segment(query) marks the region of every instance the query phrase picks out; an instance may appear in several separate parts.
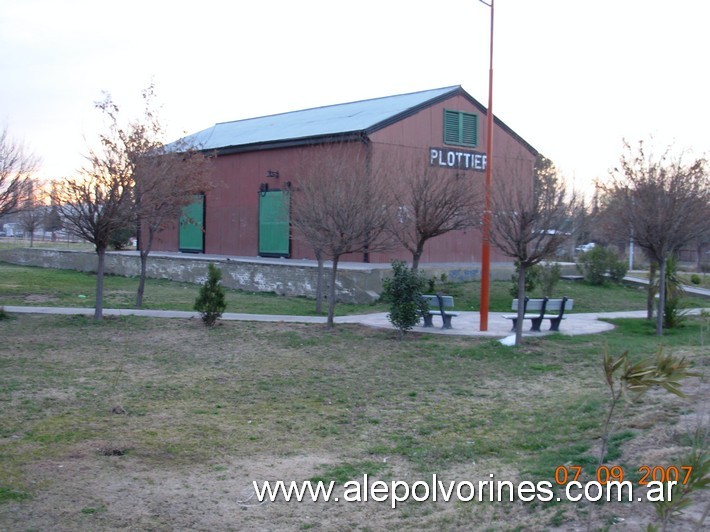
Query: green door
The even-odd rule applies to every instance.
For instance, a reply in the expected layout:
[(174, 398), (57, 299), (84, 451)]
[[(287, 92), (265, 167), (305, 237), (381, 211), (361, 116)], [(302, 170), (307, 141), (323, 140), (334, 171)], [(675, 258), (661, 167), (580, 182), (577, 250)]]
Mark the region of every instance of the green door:
[(204, 253), (204, 229), (205, 207), (205, 198), (203, 194), (195, 195), (195, 201), (183, 208), (183, 214), (181, 217), (179, 227), (179, 249), (181, 252)]
[(261, 192), (259, 194), (259, 256), (268, 256), (286, 257), (290, 256), (290, 211), (289, 194), (285, 191), (276, 190)]

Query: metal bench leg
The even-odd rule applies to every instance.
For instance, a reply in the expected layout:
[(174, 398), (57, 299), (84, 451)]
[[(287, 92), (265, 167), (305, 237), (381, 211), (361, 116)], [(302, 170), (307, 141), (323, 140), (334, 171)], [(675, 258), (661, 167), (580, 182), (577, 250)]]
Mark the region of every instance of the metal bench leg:
[(433, 327), (433, 317), (429, 314), (423, 314), (424, 325), (422, 326), (427, 327)]
[(451, 321), (453, 316), (445, 314), (443, 315), (442, 316), (443, 320), (443, 324), (442, 329), (452, 329)]
[(514, 331), (516, 330), (517, 322), (517, 318), (513, 318), (511, 319), (512, 323), (512, 329), (510, 329)]
[(552, 331), (559, 331), (559, 327), (561, 322), (561, 318), (551, 318), (550, 321), (551, 325), (549, 330)]
[(536, 332), (540, 332), (541, 328), (541, 324), (543, 320), (543, 318), (532, 318), (532, 326), (530, 330)]

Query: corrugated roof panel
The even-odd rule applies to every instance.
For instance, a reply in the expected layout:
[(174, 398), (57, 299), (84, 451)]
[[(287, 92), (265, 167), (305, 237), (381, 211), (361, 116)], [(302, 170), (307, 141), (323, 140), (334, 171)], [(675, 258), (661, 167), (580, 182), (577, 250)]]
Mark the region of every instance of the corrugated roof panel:
[(219, 123), (212, 127), (186, 137), (185, 141), (202, 149), (209, 150), (253, 144), (275, 142), (345, 133), (365, 131), (427, 102), (459, 89), (460, 87), (455, 86), (431, 90), (316, 108), (230, 122)]

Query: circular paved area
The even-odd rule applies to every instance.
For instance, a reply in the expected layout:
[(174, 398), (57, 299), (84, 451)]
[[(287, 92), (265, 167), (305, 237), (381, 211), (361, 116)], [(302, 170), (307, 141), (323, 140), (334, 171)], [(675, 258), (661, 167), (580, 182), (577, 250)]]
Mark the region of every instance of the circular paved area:
[[(511, 320), (502, 317), (511, 313), (489, 313), (488, 331), (480, 332), (480, 313), (462, 311), (452, 320), (453, 328), (445, 331), (440, 328), (441, 318), (434, 317), (435, 327), (429, 328), (418, 326), (412, 330), (416, 332), (452, 335), (475, 336), (482, 336), (494, 338), (503, 338), (512, 335)], [(560, 327), (560, 333), (567, 335), (578, 335), (599, 333), (613, 329), (613, 325), (603, 320), (617, 318), (640, 318), (646, 315), (645, 311), (630, 311), (626, 312), (592, 313), (567, 313)], [(224, 313), (222, 320), (304, 323), (325, 323), (326, 317)], [(168, 318), (196, 318), (200, 315), (196, 312), (132, 309), (104, 309), (104, 315), (131, 315)], [(70, 314), (93, 315), (94, 308), (39, 307), (5, 306), (5, 311), (12, 313)], [(386, 312), (369, 314), (335, 317), (336, 323), (355, 323), (373, 327), (393, 329), (387, 318)], [(543, 331), (539, 333), (525, 331), (524, 336), (531, 336), (549, 334), (544, 329), (549, 328), (549, 320), (543, 324)], [(526, 320), (526, 329), (530, 322)]]

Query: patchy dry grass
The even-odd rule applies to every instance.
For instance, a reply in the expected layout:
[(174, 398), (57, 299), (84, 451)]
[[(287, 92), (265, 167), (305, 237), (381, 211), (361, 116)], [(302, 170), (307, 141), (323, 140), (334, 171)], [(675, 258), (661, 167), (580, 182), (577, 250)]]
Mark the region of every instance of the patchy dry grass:
[[(605, 343), (616, 349), (627, 344), (640, 356), (654, 353), (656, 340), (632, 322), (621, 322), (618, 330), (603, 336), (569, 338), (556, 336), (533, 340), (519, 349), (480, 339), (414, 335), (398, 343), (391, 332), (344, 326), (327, 333), (321, 326), (227, 322), (209, 331), (197, 320), (110, 319), (97, 323), (80, 316), (24, 316), (0, 322), (0, 528), (82, 530), (125, 528), (161, 530), (184, 529), (513, 529), (540, 530), (560, 526), (566, 529), (585, 521), (589, 507), (582, 504), (458, 503), (406, 503), (393, 510), (385, 503), (290, 503), (254, 504), (251, 481), (321, 479), (342, 482), (365, 475), (386, 480), (428, 480), (433, 473), (446, 480), (488, 480), (491, 473), (504, 480), (552, 480), (555, 468), (565, 463), (592, 463), (606, 401), (599, 365)], [(630, 469), (642, 465), (649, 455), (670, 461), (683, 449), (681, 419), (707, 400), (707, 387), (702, 387), (686, 402), (655, 393), (642, 408), (629, 409), (617, 442), (618, 462)], [(699, 324), (693, 322), (671, 339), (667, 348), (687, 355), (707, 372), (708, 350), (699, 341)], [(599, 526), (633, 515), (643, 524), (653, 517), (648, 505), (602, 505), (594, 510)], [(666, 450), (667, 454), (648, 455), (650, 447)]]

